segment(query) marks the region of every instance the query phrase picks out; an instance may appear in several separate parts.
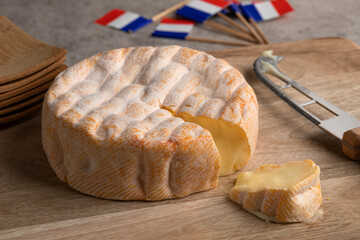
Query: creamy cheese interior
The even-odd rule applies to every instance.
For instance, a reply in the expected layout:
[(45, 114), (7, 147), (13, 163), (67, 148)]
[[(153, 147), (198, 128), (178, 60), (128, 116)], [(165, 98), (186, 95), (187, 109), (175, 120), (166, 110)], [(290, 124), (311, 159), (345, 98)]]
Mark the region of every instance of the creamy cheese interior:
[(264, 165), (254, 171), (242, 172), (237, 176), (237, 180), (235, 185), (239, 190), (243, 191), (247, 191), (254, 192), (263, 190), (268, 189), (277, 189), (286, 190), (300, 182), (315, 172), (318, 167), (313, 161), (309, 160), (305, 160), (303, 161), (297, 161), (291, 162), (281, 165)]
[(178, 116), (187, 122), (191, 122), (197, 124), (206, 129), (210, 132), (217, 147), (221, 157), (221, 163), (220, 176), (225, 176), (231, 174), (236, 170), (246, 165), (250, 155), (250, 147), (248, 143), (247, 138), (243, 130), (238, 126), (234, 124), (227, 122), (223, 120), (216, 120), (204, 117), (195, 117), (188, 114), (182, 114)]
[(251, 150), (248, 142), (247, 137), (243, 129), (236, 125), (226, 121), (220, 119), (216, 120), (205, 117), (195, 117), (189, 114), (183, 113), (176, 115), (173, 110), (162, 105), (160, 105), (160, 108), (170, 111), (174, 116), (182, 118), (185, 122), (189, 122), (194, 123), (209, 131), (211, 134), (221, 157), (221, 161), (220, 176), (225, 176), (234, 173), (234, 171), (239, 169), (246, 165), (249, 159)]

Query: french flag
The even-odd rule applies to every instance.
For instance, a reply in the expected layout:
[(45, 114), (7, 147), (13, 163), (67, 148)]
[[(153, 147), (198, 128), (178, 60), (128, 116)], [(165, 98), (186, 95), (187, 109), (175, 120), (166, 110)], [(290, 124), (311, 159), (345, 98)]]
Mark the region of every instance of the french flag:
[(242, 2), (241, 4), (241, 8), (244, 13), (249, 17), (251, 17), (256, 21), (263, 21), (273, 19), (292, 11), (293, 11), (293, 9), (289, 3), (285, 0), (270, 0), (272, 1), (250, 2)]
[(121, 30), (128, 32), (133, 32), (148, 24), (152, 22), (152, 20), (148, 19), (145, 18), (136, 13), (131, 12), (122, 10), (120, 9), (113, 9), (102, 17), (96, 20), (95, 23), (106, 26)]
[(156, 28), (157, 29), (153, 32), (152, 36), (160, 37), (173, 38), (182, 39), (186, 39), (186, 38), (191, 31), (194, 25), (194, 21), (167, 18), (163, 18), (160, 23)]
[(177, 14), (181, 15), (182, 16), (201, 23), (205, 21), (222, 10), (228, 6), (231, 3), (225, 0), (193, 0), (186, 5), (182, 8), (178, 10), (177, 9)]
[(240, 4), (240, 2), (236, 0), (228, 0), (230, 3), (229, 7), (228, 7), (231, 11), (236, 12), (237, 12), (241, 13)]

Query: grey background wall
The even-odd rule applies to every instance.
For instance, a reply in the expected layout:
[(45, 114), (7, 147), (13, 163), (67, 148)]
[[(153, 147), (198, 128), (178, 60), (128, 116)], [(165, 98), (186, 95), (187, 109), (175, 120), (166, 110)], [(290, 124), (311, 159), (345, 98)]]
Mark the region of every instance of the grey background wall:
[[(151, 17), (162, 10), (180, 1), (178, 0), (108, 0), (104, 1), (94, 0), (65, 0), (59, 1), (51, 0), (0, 0), (0, 15), (6, 16), (27, 32), (36, 38), (47, 43), (63, 47), (68, 50), (67, 63), (71, 65), (83, 59), (100, 51), (130, 46), (151, 45), (164, 45), (175, 44), (190, 47), (201, 50), (212, 50), (232, 47), (229, 46), (150, 37), (151, 32), (156, 28), (155, 23), (133, 34), (129, 34), (95, 24), (94, 21), (113, 8), (121, 8), (139, 13), (146, 17)], [(280, 42), (322, 37), (336, 36), (348, 38), (360, 45), (360, 0), (288, 0), (296, 11), (278, 19), (260, 23), (261, 28), (271, 42)], [(190, 35), (193, 36), (234, 40), (233, 38), (211, 30), (198, 24)]]

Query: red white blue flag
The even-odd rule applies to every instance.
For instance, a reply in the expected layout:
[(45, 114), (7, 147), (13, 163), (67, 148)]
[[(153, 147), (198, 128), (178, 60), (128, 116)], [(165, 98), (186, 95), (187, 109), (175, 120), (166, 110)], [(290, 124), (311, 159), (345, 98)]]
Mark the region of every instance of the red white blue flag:
[(152, 36), (160, 37), (173, 38), (181, 39), (185, 39), (191, 31), (194, 25), (194, 21), (175, 19), (167, 18), (163, 18), (160, 23), (156, 28), (157, 29), (153, 32)]
[(177, 14), (187, 18), (201, 23), (205, 21), (222, 10), (228, 6), (231, 3), (225, 0), (193, 0), (186, 5), (182, 8), (178, 10), (177, 9)]
[(152, 22), (152, 20), (148, 19), (145, 18), (136, 13), (131, 12), (122, 10), (120, 9), (113, 9), (102, 17), (96, 20), (95, 23), (106, 26), (121, 30), (128, 32), (133, 32), (148, 24)]
[(234, 12), (238, 12), (241, 13), (240, 4), (240, 2), (236, 0), (228, 0), (230, 3), (229, 7), (227, 8)]
[(289, 3), (285, 0), (272, 0), (270, 1), (263, 1), (245, 2), (241, 2), (241, 9), (246, 16), (251, 17), (256, 21), (263, 21), (273, 19), (292, 11), (293, 11), (293, 9)]

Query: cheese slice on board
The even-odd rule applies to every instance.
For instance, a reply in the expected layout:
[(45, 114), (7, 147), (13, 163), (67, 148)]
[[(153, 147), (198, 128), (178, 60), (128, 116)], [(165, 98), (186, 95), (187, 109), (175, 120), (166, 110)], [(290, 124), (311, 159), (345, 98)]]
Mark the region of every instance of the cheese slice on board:
[(69, 68), (58, 76), (47, 93), (44, 101), (42, 119), (42, 138), (43, 146), (51, 166), (60, 180), (66, 182), (73, 188), (83, 193), (103, 198), (125, 200), (157, 200), (183, 197), (192, 193), (217, 187), (218, 175), (227, 175), (244, 166), (248, 161), (255, 148), (258, 129), (258, 107), (255, 93), (240, 73), (226, 62), (203, 52), (177, 46), (165, 46), (163, 47), (144, 47), (117, 49), (95, 55)]
[(303, 161), (297, 161), (286, 163), (282, 165), (264, 165), (257, 169), (251, 172), (243, 172), (238, 175), (235, 186), (230, 190), (230, 199), (239, 204), (246, 210), (252, 213), (258, 217), (267, 221), (280, 222), (278, 223), (299, 222), (309, 219), (314, 216), (322, 202), (322, 198), (319, 174), (321, 169), (311, 160), (305, 160)]

